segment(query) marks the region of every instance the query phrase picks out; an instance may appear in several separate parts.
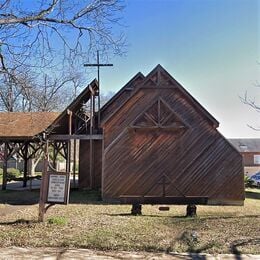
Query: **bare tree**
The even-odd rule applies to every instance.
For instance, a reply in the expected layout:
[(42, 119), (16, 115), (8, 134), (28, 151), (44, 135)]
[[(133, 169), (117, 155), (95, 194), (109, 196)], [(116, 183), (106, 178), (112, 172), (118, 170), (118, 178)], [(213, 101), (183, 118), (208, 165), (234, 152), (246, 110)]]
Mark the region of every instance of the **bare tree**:
[(0, 78), (0, 111), (2, 110), (12, 112), (17, 110), (21, 110), (24, 111), (23, 106), (24, 97), (26, 96), (28, 91), (32, 86), (30, 85), (32, 81), (27, 74), (28, 73), (19, 73), (12, 71), (12, 74), (16, 76), (10, 78), (7, 74), (3, 74)]
[[(53, 78), (53, 71), (58, 78), (67, 80), (68, 76), (71, 72), (71, 67), (82, 68), (82, 64), (92, 58), (95, 51), (100, 50), (104, 57), (112, 53), (117, 54), (123, 53), (124, 49), (124, 39), (119, 22), (120, 20), (120, 14), (123, 7), (121, 0), (44, 0), (34, 1), (32, 6), (31, 1), (11, 0), (0, 0), (0, 86), (3, 96), (13, 91), (13, 85), (18, 86), (19, 95), (15, 98), (22, 97), (24, 100), (24, 109), (33, 105), (30, 102), (32, 93), (34, 94), (34, 84), (29, 87), (21, 83), (21, 73), (25, 79), (23, 72), (29, 70), (30, 74), (35, 74), (39, 75), (46, 74)], [(46, 91), (46, 96), (45, 103), (50, 96), (54, 97), (59, 86), (64, 85), (63, 80), (51, 83), (54, 89), (50, 91), (46, 84), (45, 80), (42, 76), (37, 82), (43, 79), (41, 84)], [(9, 90), (4, 92), (3, 83), (8, 83)], [(45, 109), (51, 109), (45, 104)], [(5, 107), (10, 106), (5, 103)]]
[(79, 91), (86, 83), (86, 78), (83, 73), (78, 71), (75, 68), (73, 71), (72, 69), (70, 73), (71, 79), (72, 89), (73, 93), (72, 94), (72, 98), (75, 99), (79, 93)]
[(62, 110), (67, 104), (66, 99), (70, 97), (71, 95), (68, 90), (68, 84), (76, 80), (72, 77), (64, 78), (53, 78), (49, 76), (45, 75), (43, 80), (40, 84), (38, 83), (37, 87), (32, 90), (30, 97), (30, 102), (33, 109), (33, 110), (40, 111), (53, 111)]
[[(260, 114), (260, 106), (259, 101), (257, 101), (255, 97), (253, 97), (249, 96), (247, 90), (242, 98), (240, 95), (240, 100), (246, 105), (250, 107), (257, 112), (259, 112)], [(249, 125), (247, 126), (253, 129), (253, 130), (260, 131), (260, 127)], [(255, 85), (255, 87), (260, 87), (260, 84), (257, 82)]]
[(14, 81), (4, 74), (0, 83), (0, 111), (6, 111), (10, 112), (21, 111), (25, 112), (36, 111), (61, 111), (68, 105), (78, 92), (78, 90), (84, 88), (85, 80), (84, 74), (73, 72), (65, 77), (59, 77), (54, 74), (52, 76), (45, 74), (41, 77), (38, 75), (34, 77), (28, 70), (26, 72), (15, 77), (17, 79)]

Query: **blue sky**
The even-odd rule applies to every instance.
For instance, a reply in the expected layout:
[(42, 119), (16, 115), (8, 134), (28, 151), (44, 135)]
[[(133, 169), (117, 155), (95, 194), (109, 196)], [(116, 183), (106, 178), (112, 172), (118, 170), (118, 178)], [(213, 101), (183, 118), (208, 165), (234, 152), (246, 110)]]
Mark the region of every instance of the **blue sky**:
[(113, 68), (102, 68), (101, 75), (103, 92), (117, 91), (138, 71), (147, 74), (159, 63), (197, 99), (220, 123), (219, 131), (227, 137), (260, 137), (260, 133), (249, 128), (247, 124), (260, 127), (260, 114), (241, 103), (239, 96), (243, 96), (246, 90), (253, 97), (260, 96), (260, 88), (255, 87), (255, 83), (260, 80), (259, 37), (259, 10), (260, 2), (255, 0), (128, 0), (123, 15), (123, 22), (126, 26), (125, 31), (128, 45), (127, 54), (122, 57), (111, 58), (110, 62), (114, 64)]

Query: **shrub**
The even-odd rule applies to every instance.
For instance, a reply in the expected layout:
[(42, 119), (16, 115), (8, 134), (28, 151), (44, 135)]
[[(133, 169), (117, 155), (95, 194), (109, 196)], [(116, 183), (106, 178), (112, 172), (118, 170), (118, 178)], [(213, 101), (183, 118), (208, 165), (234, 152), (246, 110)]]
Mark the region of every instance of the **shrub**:
[(252, 180), (247, 176), (245, 176), (244, 179), (245, 187), (247, 188), (251, 188), (255, 185), (252, 184), (254, 183), (253, 180)]
[[(21, 174), (19, 169), (12, 168), (8, 168), (7, 171), (7, 180), (9, 181), (15, 178), (21, 177)], [(0, 168), (0, 175), (2, 178), (3, 174), (3, 170), (4, 169)]]
[(21, 177), (21, 175), (20, 170), (13, 168), (8, 168), (7, 171), (7, 180), (11, 180), (15, 178)]

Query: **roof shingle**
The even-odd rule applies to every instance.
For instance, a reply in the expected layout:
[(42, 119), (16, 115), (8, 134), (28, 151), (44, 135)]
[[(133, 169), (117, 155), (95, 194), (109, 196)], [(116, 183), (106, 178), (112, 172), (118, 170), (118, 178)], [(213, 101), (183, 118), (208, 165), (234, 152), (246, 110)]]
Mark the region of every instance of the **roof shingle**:
[(0, 139), (13, 138), (30, 138), (40, 133), (44, 130), (57, 118), (60, 113), (54, 112), (25, 112), (27, 113), (21, 112), (0, 112)]

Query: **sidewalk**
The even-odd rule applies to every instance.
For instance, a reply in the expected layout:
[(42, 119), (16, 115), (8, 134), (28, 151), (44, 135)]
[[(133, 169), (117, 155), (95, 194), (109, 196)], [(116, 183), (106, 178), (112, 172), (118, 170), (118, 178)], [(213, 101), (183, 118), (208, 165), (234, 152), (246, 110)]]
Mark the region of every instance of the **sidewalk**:
[(95, 260), (106, 259), (108, 260), (113, 259), (143, 259), (156, 260), (163, 259), (161, 260), (172, 259), (195, 259), (216, 260), (223, 259), (227, 260), (240, 259), (244, 260), (251, 259), (260, 259), (260, 255), (236, 255), (228, 254), (214, 255), (216, 256), (205, 254), (186, 254), (168, 253), (170, 254), (162, 253), (134, 252), (118, 251), (100, 251), (85, 249), (77, 249), (55, 248), (28, 248), (12, 247), (10, 248), (0, 248), (0, 259), (16, 260), (17, 259), (44, 259), (48, 260), (65, 259), (91, 259)]

